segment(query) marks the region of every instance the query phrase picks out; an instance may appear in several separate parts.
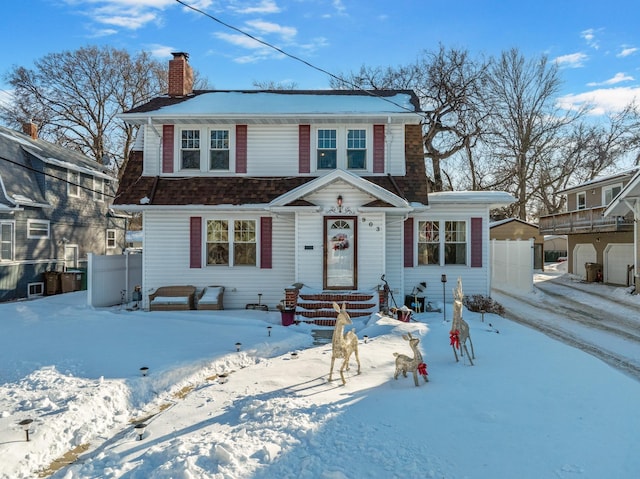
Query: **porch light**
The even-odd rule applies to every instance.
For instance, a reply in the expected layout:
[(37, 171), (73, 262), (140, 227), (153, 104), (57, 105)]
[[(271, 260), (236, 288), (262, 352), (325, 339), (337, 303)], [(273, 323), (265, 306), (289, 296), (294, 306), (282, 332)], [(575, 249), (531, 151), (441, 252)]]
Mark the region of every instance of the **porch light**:
[(19, 424), (25, 432), (26, 434), (26, 441), (28, 442), (30, 441), (29, 434), (29, 430), (31, 425), (33, 421), (32, 419), (26, 419), (21, 421), (20, 420)]
[(337, 204), (339, 212), (343, 211), (342, 210), (342, 208), (343, 200), (342, 195), (338, 195), (337, 200)]
[(134, 428), (135, 431), (138, 436), (138, 440), (142, 440), (142, 438), (146, 429), (147, 425), (144, 423), (139, 423), (135, 425)]

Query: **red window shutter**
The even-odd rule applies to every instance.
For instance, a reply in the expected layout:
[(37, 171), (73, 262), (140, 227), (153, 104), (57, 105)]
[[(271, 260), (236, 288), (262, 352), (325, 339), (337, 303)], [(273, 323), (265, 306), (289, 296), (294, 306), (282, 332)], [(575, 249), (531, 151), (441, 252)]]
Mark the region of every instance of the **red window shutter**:
[(201, 268), (202, 250), (202, 217), (190, 217), (190, 268)]
[(483, 233), (482, 218), (471, 218), (471, 267), (482, 267), (483, 241)]
[(310, 125), (299, 125), (299, 173), (310, 173)]
[(272, 269), (272, 217), (261, 217), (260, 222), (260, 252), (261, 250), (260, 259), (261, 257), (260, 266), (261, 269)]
[(413, 218), (408, 218), (404, 223), (404, 267), (413, 267), (414, 247), (414, 239), (413, 230), (414, 222)]
[(247, 173), (247, 125), (236, 125), (236, 173)]
[(163, 125), (162, 150), (162, 173), (173, 173), (174, 169), (174, 125)]
[(374, 125), (373, 128), (373, 173), (384, 173), (385, 165), (385, 125)]

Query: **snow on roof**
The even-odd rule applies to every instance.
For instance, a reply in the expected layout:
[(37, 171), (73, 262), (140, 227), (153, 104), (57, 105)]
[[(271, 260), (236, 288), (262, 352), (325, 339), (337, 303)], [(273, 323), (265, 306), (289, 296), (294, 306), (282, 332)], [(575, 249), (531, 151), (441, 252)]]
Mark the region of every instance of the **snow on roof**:
[(392, 96), (380, 97), (365, 95), (356, 95), (306, 94), (286, 95), (268, 92), (233, 92), (218, 91), (200, 94), (186, 101), (172, 105), (162, 107), (156, 112), (165, 115), (217, 115), (250, 114), (254, 115), (267, 114), (339, 114), (404, 113), (415, 112), (415, 108), (411, 103), (411, 95), (404, 93), (399, 93)]
[(479, 204), (487, 204), (492, 208), (509, 205), (516, 201), (512, 195), (503, 191), (446, 191), (444, 192), (435, 192), (429, 194), (429, 201), (431, 205), (440, 204), (466, 204), (470, 203)]
[(536, 228), (539, 226), (538, 225), (523, 220), (518, 218), (506, 218), (504, 219), (492, 222), (489, 223), (489, 227), (491, 228), (514, 221), (519, 222)]

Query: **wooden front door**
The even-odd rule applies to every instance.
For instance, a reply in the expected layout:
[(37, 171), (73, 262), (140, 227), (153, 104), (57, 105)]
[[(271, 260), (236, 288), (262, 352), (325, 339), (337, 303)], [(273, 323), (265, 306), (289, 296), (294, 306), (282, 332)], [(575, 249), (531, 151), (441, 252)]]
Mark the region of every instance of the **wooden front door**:
[(323, 277), (324, 289), (333, 290), (353, 290), (357, 288), (357, 217), (325, 217), (324, 224), (324, 254)]

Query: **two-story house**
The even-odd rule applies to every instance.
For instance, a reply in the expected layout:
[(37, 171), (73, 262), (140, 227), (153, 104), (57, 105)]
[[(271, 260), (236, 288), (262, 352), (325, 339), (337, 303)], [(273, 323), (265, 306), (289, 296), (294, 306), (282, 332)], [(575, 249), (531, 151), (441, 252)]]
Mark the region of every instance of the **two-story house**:
[[(636, 172), (637, 168), (609, 176), (595, 179), (562, 191), (566, 196), (567, 212), (543, 216), (539, 220), (540, 233), (545, 235), (556, 234), (567, 235), (568, 263), (568, 272), (590, 280), (603, 281), (610, 284), (621, 285), (631, 284), (632, 276), (630, 268), (634, 263), (634, 227), (633, 214), (627, 211), (623, 214), (603, 216), (606, 208), (620, 193)], [(587, 262), (596, 268), (595, 276), (588, 277)]]
[[(23, 133), (0, 126), (0, 301), (26, 298), (47, 292), (44, 272), (59, 271), (86, 267), (87, 253), (106, 254), (121, 254), (124, 244), (125, 219), (111, 212), (109, 207), (117, 185), (117, 179), (110, 170), (82, 155), (38, 138), (36, 125), (26, 124)], [(62, 286), (55, 283), (48, 293), (54, 292)]]
[(456, 278), (462, 276), (466, 293), (489, 294), (488, 227), (489, 209), (514, 201), (506, 192), (450, 192), (429, 194), (423, 150), (420, 107), (416, 95), (410, 91), (193, 91), (191, 70), (186, 53), (175, 53), (169, 64), (169, 93), (121, 115), (128, 123), (141, 126), (135, 148), (121, 178), (114, 208), (142, 212), (144, 237), (143, 296), (163, 285), (189, 284), (201, 288), (207, 285), (225, 286), (224, 308), (241, 308), (260, 299), (272, 308), (283, 299), (285, 289), (297, 282), (314, 291), (371, 292), (382, 286), (382, 274), (400, 299), (421, 281), (430, 284), (427, 293), (442, 295), (441, 277), (447, 273), (453, 286)]

